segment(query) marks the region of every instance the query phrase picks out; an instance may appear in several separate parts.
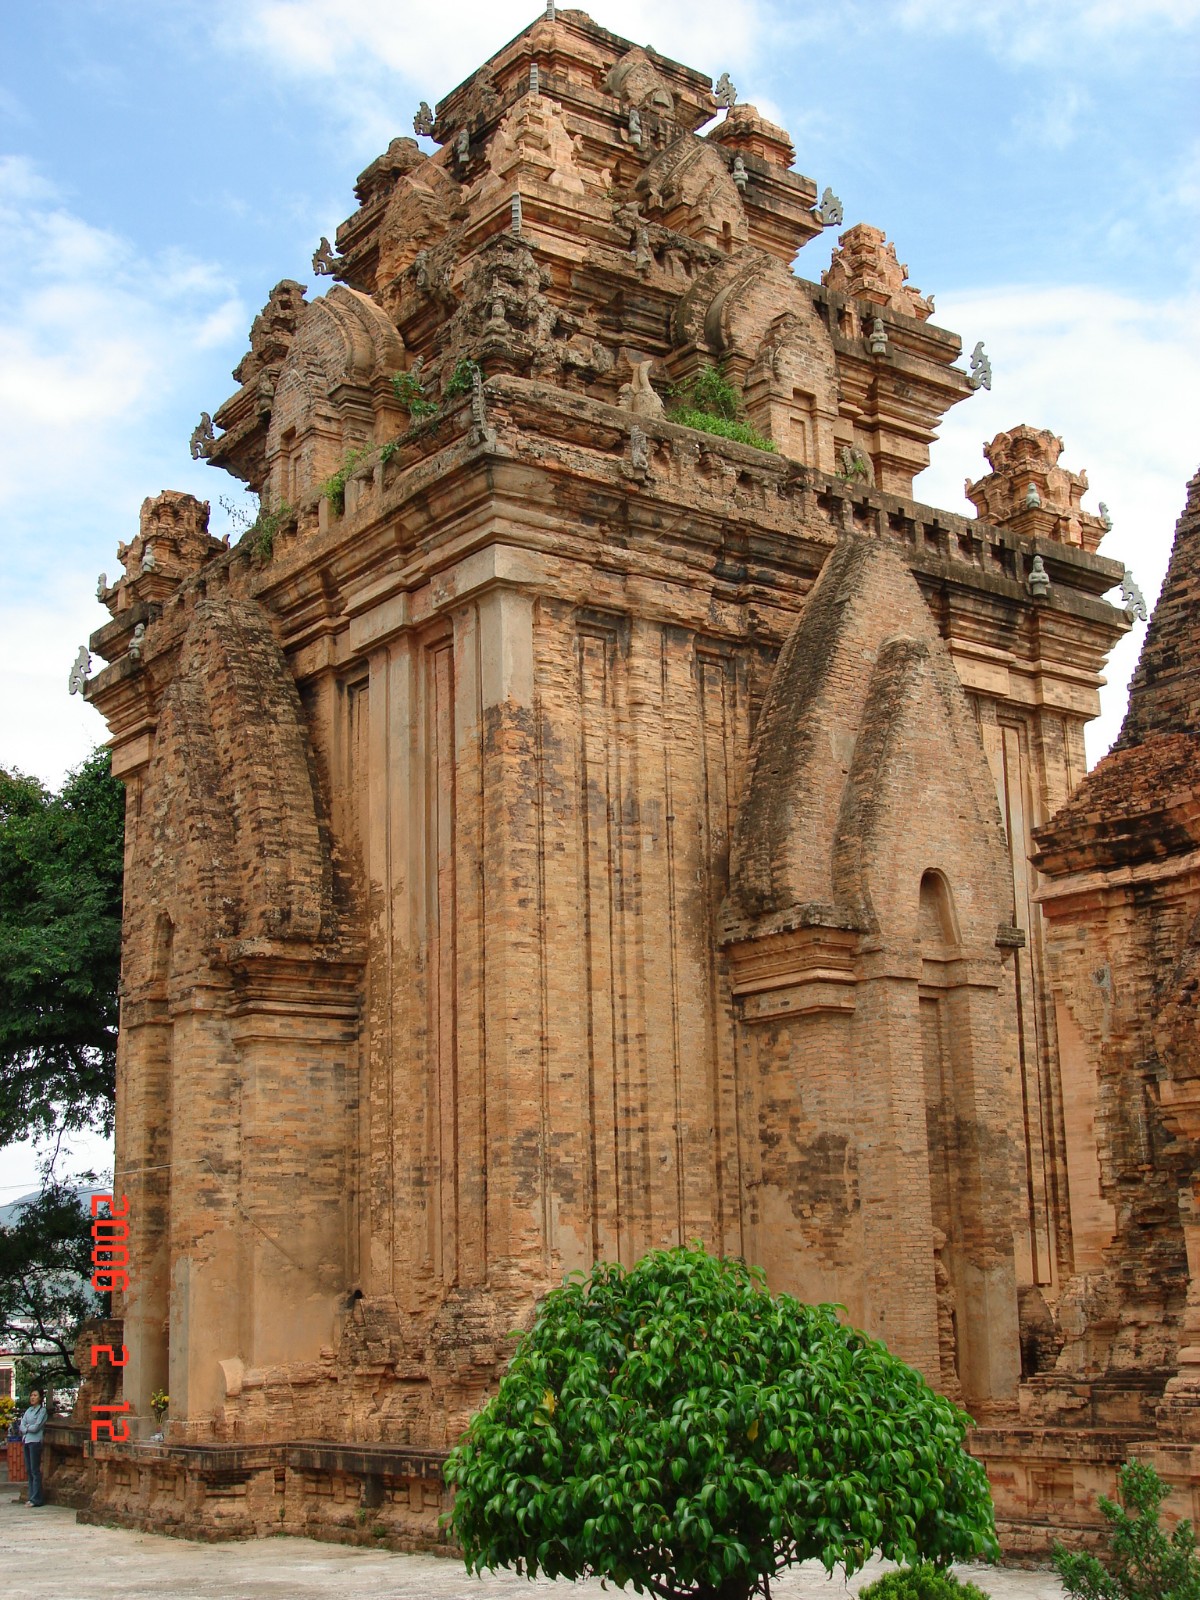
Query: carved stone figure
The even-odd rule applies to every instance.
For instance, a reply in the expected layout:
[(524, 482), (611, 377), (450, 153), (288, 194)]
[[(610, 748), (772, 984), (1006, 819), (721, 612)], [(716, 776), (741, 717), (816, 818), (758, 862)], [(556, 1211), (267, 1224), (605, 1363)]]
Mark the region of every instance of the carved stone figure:
[(1036, 598), (1043, 599), (1049, 596), (1051, 589), (1051, 583), (1041, 555), (1033, 555), (1027, 582), (1028, 591)]
[(654, 361), (647, 359), (632, 363), (632, 379), (621, 387), (619, 396), (621, 407), (637, 415), (652, 417), (662, 415), (664, 410), (663, 401), (651, 384), (649, 375)]
[(429, 104), (422, 99), (418, 111), (414, 116), (413, 121), (414, 132), (420, 137), (432, 137), (435, 125), (435, 116)]
[(1042, 505), (1041, 497), (1037, 488), (1036, 484), (1031, 481), (1028, 486), (1025, 497), (1025, 504), (1027, 509), (1040, 509)]
[(327, 275), (331, 276), (336, 273), (338, 264), (336, 254), (328, 238), (322, 236), (319, 245), (312, 258), (312, 270), (318, 275)]
[(819, 219), (823, 227), (839, 226), (842, 222), (844, 217), (844, 211), (842, 203), (834, 193), (831, 187), (827, 186), (823, 193), (821, 203), (817, 213)]
[(69, 675), (69, 693), (73, 695), (82, 692), (87, 682), (91, 664), (91, 658), (86, 646), (81, 646), (77, 654)]
[(873, 356), (885, 356), (888, 351), (888, 340), (885, 326), (881, 317), (877, 316), (873, 319), (868, 348)]
[(1121, 581), (1121, 595), (1125, 611), (1131, 620), (1148, 621), (1148, 610), (1144, 595), (1129, 569), (1125, 568)]
[(208, 456), (215, 439), (212, 416), (206, 412), (202, 412), (200, 420), (190, 437), (190, 453), (194, 460), (203, 459)]
[(967, 381), (973, 390), (984, 389), (990, 391), (992, 386), (992, 364), (985, 352), (983, 342), (979, 341), (974, 348), (970, 361), (970, 374)]
[(714, 87), (714, 97), (718, 105), (724, 109), (729, 110), (737, 103), (737, 93), (728, 72), (723, 72)]
[(748, 172), (743, 158), (739, 153), (734, 160), (732, 170), (732, 178), (739, 190), (744, 191), (748, 183)]

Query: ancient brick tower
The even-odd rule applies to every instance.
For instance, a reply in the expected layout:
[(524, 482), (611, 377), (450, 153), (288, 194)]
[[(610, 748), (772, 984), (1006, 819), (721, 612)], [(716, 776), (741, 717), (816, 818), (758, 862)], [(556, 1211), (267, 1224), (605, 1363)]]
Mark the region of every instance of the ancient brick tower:
[[(746, 104), (719, 112), (709, 79), (565, 11), (535, 23), (428, 115), (438, 153), (401, 138), (358, 179), (359, 209), (315, 263), (338, 280), (322, 299), (284, 281), (255, 321), (234, 394), (193, 446), (262, 495), (263, 517), (232, 550), (207, 535), (207, 507), (181, 494), (148, 501), (93, 648), (111, 663), (91, 684), (130, 796), (117, 1163), (136, 1218), (134, 1280), (123, 1302), (127, 1394), (141, 1413), (154, 1386), (172, 1396), (167, 1444), (100, 1447), (84, 1472), (94, 1508), (183, 1527), (353, 1526), (358, 1498), (404, 1538), (433, 1537), (438, 1457), (496, 1378), (509, 1332), (565, 1270), (695, 1237), (763, 1263), (775, 1287), (835, 1301), (996, 1427), (1015, 1421), (1023, 1342), (1034, 1351), (1080, 1248), (1065, 1179), (1066, 1118), (1029, 839), (1084, 776), (1082, 729), (1125, 615), (1101, 598), (1120, 578), (1053, 435), (1021, 427), (994, 440), (970, 521), (910, 499), (940, 418), (975, 386), (881, 232), (851, 227), (820, 285), (792, 274), (791, 260), (839, 211), (793, 168), (789, 137)], [(767, 449), (672, 421), (662, 402), (719, 361)]]

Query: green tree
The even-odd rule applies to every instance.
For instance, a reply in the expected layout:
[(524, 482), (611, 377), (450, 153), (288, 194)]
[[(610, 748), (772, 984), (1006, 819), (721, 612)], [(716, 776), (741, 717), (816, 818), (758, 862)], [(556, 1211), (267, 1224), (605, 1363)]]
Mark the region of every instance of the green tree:
[(852, 1573), (877, 1549), (895, 1560), (993, 1558), (997, 1552), (990, 1496), (982, 1467), (963, 1448), (968, 1418), (882, 1345), (841, 1322), (833, 1306), (808, 1306), (767, 1292), (760, 1272), (694, 1248), (653, 1252), (631, 1270), (604, 1264), (547, 1295), (532, 1331), (522, 1337), (495, 1397), (478, 1413), (447, 1463), (446, 1476), (457, 1492), (450, 1523), (472, 1571), (501, 1567), (573, 1579), (592, 1573), (665, 1599), (738, 1600), (769, 1591), (770, 1578), (791, 1564), (813, 1558)]
[(0, 1341), (20, 1355), (19, 1374), (22, 1394), (34, 1385), (56, 1391), (73, 1386), (80, 1376), (74, 1361), (74, 1346), (83, 1320), (106, 1312), (109, 1296), (97, 1296), (91, 1288), (91, 1220), (73, 1187), (61, 1182), (48, 1184), (36, 1198), (19, 1206), (12, 1221), (0, 1229)]
[(1200, 1600), (1200, 1566), (1192, 1523), (1181, 1519), (1169, 1537), (1159, 1527), (1159, 1517), (1168, 1489), (1150, 1465), (1130, 1460), (1119, 1471), (1120, 1504), (1101, 1496), (1099, 1506), (1108, 1524), (1108, 1551), (1102, 1559), (1090, 1554), (1068, 1552), (1061, 1544), (1055, 1547), (1054, 1562), (1067, 1594), (1079, 1600)]
[(0, 1146), (28, 1137), (53, 1137), (89, 1126), (111, 1131), (114, 1095), (122, 893), (124, 790), (111, 775), (108, 752), (99, 749), (54, 794), (37, 780), (0, 767)]

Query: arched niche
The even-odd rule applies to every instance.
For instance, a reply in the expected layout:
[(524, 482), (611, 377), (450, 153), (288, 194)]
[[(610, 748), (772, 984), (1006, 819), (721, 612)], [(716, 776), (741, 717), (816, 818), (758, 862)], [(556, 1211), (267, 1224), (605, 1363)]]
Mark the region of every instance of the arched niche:
[(399, 409), (391, 388), (391, 378), (405, 363), (403, 342), (390, 321), (369, 297), (339, 284), (305, 311), (278, 379), (266, 445), (271, 505), (296, 505), (338, 469), (350, 449), (365, 448), (394, 431)]

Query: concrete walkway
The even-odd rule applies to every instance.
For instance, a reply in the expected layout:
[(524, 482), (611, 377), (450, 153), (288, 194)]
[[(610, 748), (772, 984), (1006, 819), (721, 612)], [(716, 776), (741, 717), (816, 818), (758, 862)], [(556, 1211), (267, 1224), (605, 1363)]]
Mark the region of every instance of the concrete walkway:
[[(578, 1584), (530, 1583), (509, 1573), (472, 1579), (457, 1562), (432, 1557), (399, 1555), (283, 1537), (241, 1543), (201, 1544), (106, 1527), (79, 1526), (71, 1510), (49, 1505), (35, 1509), (13, 1504), (15, 1490), (5, 1485), (0, 1501), (0, 1593), (32, 1600), (327, 1600), (352, 1594), (356, 1600), (478, 1600), (537, 1594), (588, 1597), (619, 1593), (594, 1581)], [(997, 1600), (1062, 1600), (1062, 1587), (1051, 1573), (990, 1569), (961, 1569)], [(828, 1582), (821, 1568), (806, 1567), (780, 1580), (773, 1589), (779, 1600), (835, 1600), (858, 1591), (880, 1568), (874, 1565), (846, 1586), (840, 1577)]]

